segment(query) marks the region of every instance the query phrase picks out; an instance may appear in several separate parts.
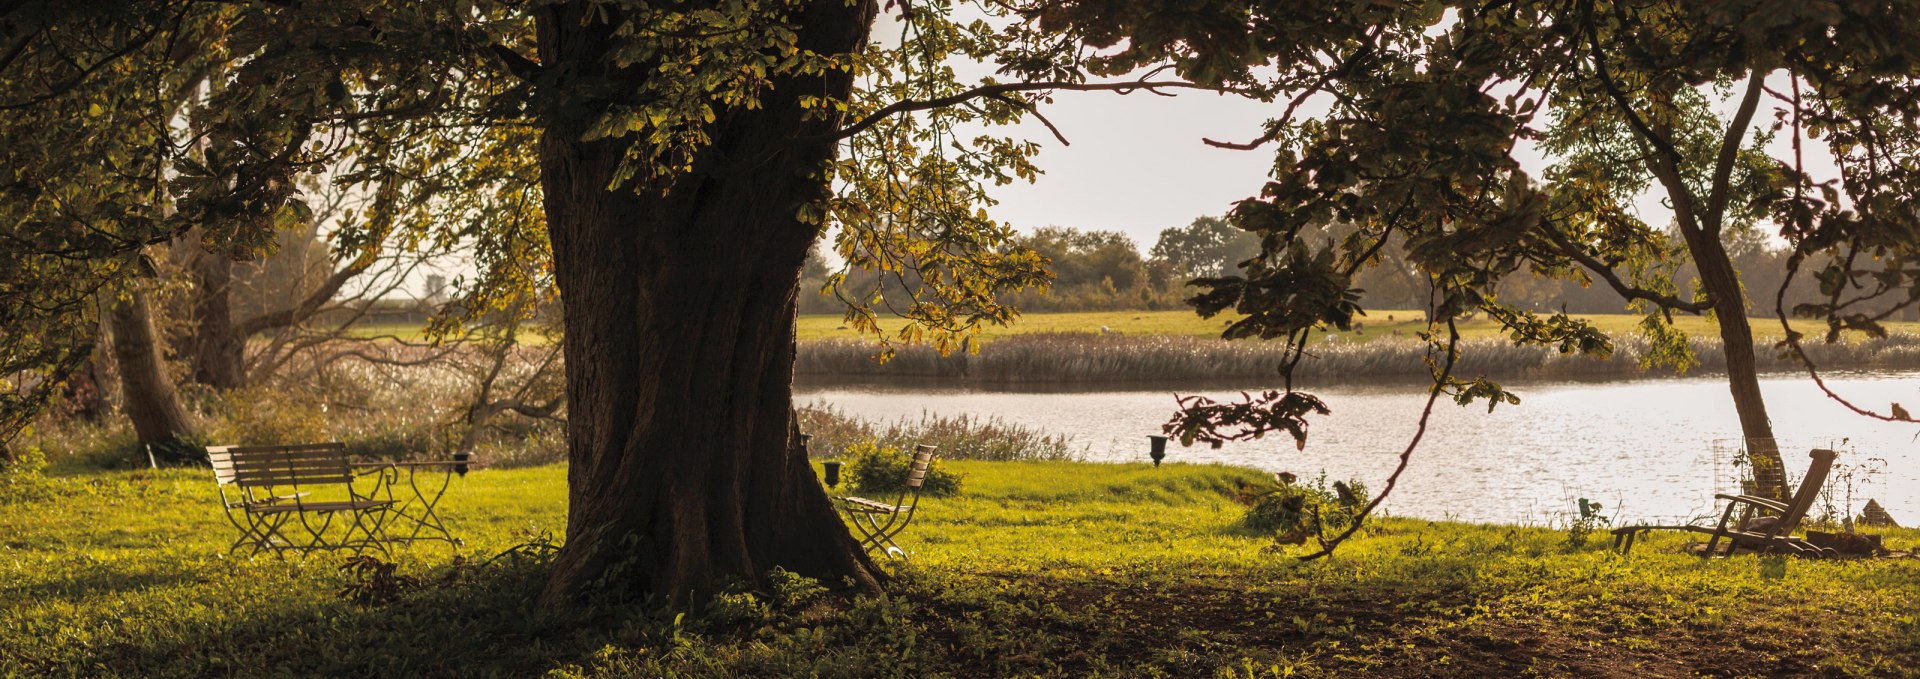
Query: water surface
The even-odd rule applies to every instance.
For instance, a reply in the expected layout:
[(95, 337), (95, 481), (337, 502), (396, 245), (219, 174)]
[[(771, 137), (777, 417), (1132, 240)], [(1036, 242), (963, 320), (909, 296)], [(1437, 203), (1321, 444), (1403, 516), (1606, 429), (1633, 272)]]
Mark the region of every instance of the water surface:
[[(1386, 506), (1394, 515), (1486, 521), (1546, 523), (1564, 520), (1579, 497), (1594, 499), (1619, 521), (1688, 519), (1714, 512), (1713, 493), (1737, 490), (1738, 470), (1732, 464), (1740, 434), (1724, 376), (1711, 376), (1602, 382), (1508, 384), (1524, 401), (1487, 412), (1485, 404), (1464, 408), (1445, 402), (1438, 406), (1426, 437)], [(796, 401), (829, 403), (862, 418), (885, 421), (931, 414), (984, 416), (1072, 437), (1072, 445), (1093, 461), (1145, 461), (1148, 435), (1158, 433), (1176, 406), (1173, 389), (1110, 387), (1052, 393), (1019, 393), (948, 387), (868, 386), (801, 387)], [(1842, 451), (1833, 504), (1844, 508), (1850, 480), (1855, 513), (1872, 496), (1907, 526), (1920, 523), (1920, 426), (1881, 422), (1854, 415), (1822, 394), (1803, 374), (1763, 376), (1762, 386), (1792, 479), (1805, 469), (1809, 447), (1830, 447)], [(1332, 414), (1316, 420), (1304, 451), (1283, 436), (1215, 448), (1170, 446), (1169, 462), (1233, 464), (1314, 477), (1324, 470), (1331, 479), (1357, 478), (1378, 489), (1415, 431), (1424, 395), (1421, 384), (1328, 385), (1314, 389), (1332, 407)], [(1920, 371), (1836, 374), (1827, 380), (1837, 391), (1863, 405), (1884, 409), (1894, 401), (1920, 412)], [(1219, 399), (1237, 398), (1239, 392), (1205, 388), (1196, 392)]]

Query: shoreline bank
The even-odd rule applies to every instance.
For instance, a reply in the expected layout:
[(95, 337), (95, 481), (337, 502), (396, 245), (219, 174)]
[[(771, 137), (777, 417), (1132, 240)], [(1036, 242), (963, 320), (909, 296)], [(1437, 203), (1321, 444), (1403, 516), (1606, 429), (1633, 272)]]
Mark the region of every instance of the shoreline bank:
[[(1170, 336), (1123, 336), (1082, 333), (1035, 333), (998, 339), (981, 347), (976, 355), (957, 352), (943, 357), (927, 345), (901, 346), (892, 360), (884, 364), (874, 361), (875, 346), (865, 341), (836, 339), (800, 342), (795, 370), (797, 379), (816, 381), (930, 380), (971, 385), (1024, 385), (1058, 383), (1191, 383), (1197, 381), (1244, 383), (1272, 382), (1285, 349), (1277, 344)], [(1649, 348), (1645, 339), (1633, 336), (1616, 339), (1614, 354), (1606, 360), (1562, 353), (1549, 346), (1518, 346), (1500, 338), (1462, 341), (1462, 357), (1455, 374), (1507, 379), (1655, 377), (1674, 374), (1670, 368), (1647, 368), (1640, 365)], [(1296, 367), (1295, 378), (1311, 381), (1324, 378), (1427, 379), (1424, 343), (1376, 341), (1352, 344), (1336, 343), (1316, 348)], [(1884, 338), (1833, 344), (1808, 343), (1807, 353), (1822, 370), (1898, 369), (1920, 368), (1920, 335), (1897, 333)], [(1724, 372), (1724, 353), (1719, 341), (1696, 337), (1690, 342), (1698, 363), (1688, 374)], [(1754, 346), (1763, 373), (1805, 370), (1799, 361), (1782, 358), (1772, 341), (1759, 341)]]

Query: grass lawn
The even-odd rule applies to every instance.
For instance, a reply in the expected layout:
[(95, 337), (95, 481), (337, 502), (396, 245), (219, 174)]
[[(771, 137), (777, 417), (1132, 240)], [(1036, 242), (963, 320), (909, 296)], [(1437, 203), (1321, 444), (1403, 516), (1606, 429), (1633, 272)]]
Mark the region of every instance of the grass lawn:
[[(923, 501), (921, 520), (902, 538), (914, 560), (894, 564), (890, 595), (849, 599), (791, 581), (767, 594), (724, 595), (684, 618), (638, 601), (602, 601), (575, 611), (545, 612), (532, 605), (543, 567), (540, 558), (493, 557), (564, 524), (563, 467), (480, 471), (458, 481), (442, 507), (467, 546), (399, 550), (397, 580), (358, 603), (340, 593), (363, 579), (340, 568), (344, 557), (227, 559), (232, 530), (219, 515), (208, 471), (94, 472), (47, 478), (0, 476), (0, 676), (1105, 676), (1244, 677), (1296, 676), (1910, 676), (1920, 669), (1920, 559), (1818, 562), (1747, 556), (1707, 561), (1678, 553), (1679, 535), (1644, 541), (1630, 559), (1606, 552), (1604, 534), (1576, 547), (1565, 530), (1388, 520), (1330, 560), (1305, 565), (1274, 551), (1270, 539), (1238, 527), (1237, 487), (1262, 480), (1252, 471), (1207, 466), (944, 462), (966, 478), (960, 496)], [(1895, 549), (1912, 549), (1920, 532), (1897, 532), (1887, 538)]]
[[(1217, 337), (1227, 324), (1225, 316), (1204, 320), (1191, 310), (1158, 311), (1069, 312), (1024, 314), (1012, 327), (986, 327), (982, 331), (983, 340), (1015, 334), (1051, 332), (1095, 333), (1104, 327), (1130, 335), (1159, 335)], [(1419, 310), (1370, 310), (1356, 333), (1337, 333), (1343, 340), (1364, 342), (1383, 337), (1411, 338), (1426, 328)], [(861, 337), (857, 332), (845, 328), (839, 315), (804, 315), (798, 321), (799, 339), (806, 340)], [(1641, 317), (1627, 314), (1575, 314), (1611, 335), (1620, 336), (1637, 333)], [(1704, 317), (1675, 315), (1676, 326), (1691, 335), (1717, 338), (1717, 325)], [(1482, 317), (1460, 324), (1464, 337), (1471, 339), (1499, 336), (1497, 323)], [(1751, 319), (1758, 338), (1776, 338), (1782, 335), (1775, 319)], [(1887, 323), (1888, 330), (1920, 333), (1920, 323)], [(1797, 321), (1794, 326), (1803, 332), (1816, 335), (1823, 329), (1806, 321)], [(882, 319), (882, 328), (898, 328), (898, 321)]]

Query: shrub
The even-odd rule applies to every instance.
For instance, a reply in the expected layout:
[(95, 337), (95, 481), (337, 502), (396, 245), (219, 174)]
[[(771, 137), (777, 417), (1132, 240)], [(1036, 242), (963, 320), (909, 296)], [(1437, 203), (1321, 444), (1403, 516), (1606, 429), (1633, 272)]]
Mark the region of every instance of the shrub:
[(1242, 524), (1246, 528), (1264, 533), (1272, 533), (1280, 543), (1301, 544), (1309, 537), (1346, 528), (1368, 503), (1368, 489), (1358, 480), (1328, 484), (1324, 474), (1310, 484), (1297, 483), (1291, 473), (1276, 474), (1276, 483), (1272, 488), (1253, 497)]
[(0, 457), (0, 505), (46, 499), (52, 495), (49, 480), (42, 474), (47, 462), (44, 455), (36, 446), (22, 451), (11, 461)]
[[(848, 459), (848, 474), (853, 491), (868, 495), (894, 493), (903, 490), (913, 456), (905, 449), (881, 445), (868, 441), (849, 446), (846, 451)], [(962, 476), (941, 470), (937, 463), (929, 469), (921, 490), (925, 495), (943, 497), (959, 494)]]
[(281, 389), (257, 385), (235, 390), (214, 399), (212, 409), (216, 414), (207, 430), (211, 438), (221, 444), (242, 445), (274, 445), (312, 443), (327, 440), (327, 407), (309, 399), (293, 397)]

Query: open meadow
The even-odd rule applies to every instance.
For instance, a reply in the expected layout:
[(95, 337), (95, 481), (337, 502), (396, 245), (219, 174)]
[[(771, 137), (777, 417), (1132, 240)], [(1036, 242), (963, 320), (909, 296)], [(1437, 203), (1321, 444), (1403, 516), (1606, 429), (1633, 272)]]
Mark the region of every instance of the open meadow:
[[(937, 467), (962, 477), (958, 495), (923, 499), (918, 520), (901, 538), (912, 558), (885, 563), (894, 584), (887, 596), (845, 598), (804, 579), (776, 576), (770, 592), (727, 594), (684, 616), (645, 601), (601, 600), (563, 615), (546, 613), (533, 601), (565, 515), (563, 466), (482, 470), (457, 481), (441, 507), (465, 546), (418, 545), (356, 570), (343, 554), (235, 559), (207, 470), (97, 471), (42, 477), (16, 472), (0, 479), (0, 671), (5, 676), (815, 676), (1218, 676), (1910, 676), (1920, 659), (1920, 559), (1813, 561), (1751, 556), (1706, 560), (1680, 553), (1681, 538), (1658, 536), (1625, 558), (1609, 551), (1609, 536), (1568, 525), (1493, 526), (1392, 519), (1377, 522), (1333, 559), (1302, 564), (1268, 533), (1244, 525), (1246, 497), (1271, 481), (1251, 471), (1212, 466), (943, 461)], [(1887, 543), (1899, 551), (1920, 546), (1920, 532), (1893, 531)]]

